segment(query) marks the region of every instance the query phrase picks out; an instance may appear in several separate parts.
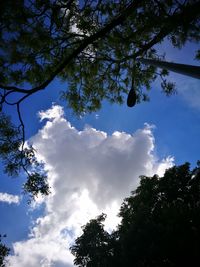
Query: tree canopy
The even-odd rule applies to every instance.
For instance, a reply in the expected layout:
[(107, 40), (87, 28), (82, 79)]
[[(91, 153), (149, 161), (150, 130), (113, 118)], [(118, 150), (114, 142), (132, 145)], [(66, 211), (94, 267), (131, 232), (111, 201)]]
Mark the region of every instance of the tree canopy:
[[(140, 185), (131, 194), (131, 196), (125, 199), (121, 206), (119, 214), (121, 218), (121, 222), (113, 233), (109, 233), (104, 230), (103, 223), (106, 215), (102, 215), (83, 226), (83, 234), (76, 239), (75, 243), (71, 248), (71, 252), (75, 257), (74, 264), (81, 267), (94, 266), (143, 266), (156, 267), (163, 266), (167, 267), (176, 266), (195, 266), (199, 259), (200, 233), (200, 164), (191, 171), (189, 163), (185, 163), (184, 165), (172, 167), (166, 171), (163, 177), (155, 175), (152, 177), (140, 176)], [(105, 260), (105, 264), (100, 264), (101, 260)]]
[[(170, 40), (173, 46), (180, 48), (188, 41), (199, 41), (200, 37), (199, 31), (200, 23), (200, 1), (156, 0), (136, 0), (132, 1), (124, 0), (86, 0), (82, 1), (66, 0), (48, 0), (42, 1), (38, 0), (30, 1), (18, 0), (14, 1), (9, 0), (0, 2), (0, 102), (1, 118), (9, 119), (5, 113), (5, 106), (10, 105), (17, 110), (19, 118), (18, 134), (12, 127), (9, 131), (11, 135), (2, 137), (2, 146), (5, 138), (15, 139), (17, 135), (20, 146), (20, 162), (17, 158), (19, 153), (13, 154), (15, 165), (5, 167), (6, 171), (12, 167), (12, 173), (18, 172), (19, 166), (26, 171), (31, 182), (35, 191), (48, 193), (49, 189), (44, 174), (28, 170), (23, 162), (27, 160), (27, 153), (23, 150), (25, 139), (23, 116), (20, 111), (20, 104), (34, 94), (44, 89), (48, 90), (48, 86), (56, 77), (66, 82), (61, 93), (61, 97), (74, 112), (78, 114), (95, 111), (101, 107), (101, 103), (105, 99), (109, 101), (121, 104), (130, 89), (137, 103), (148, 100), (148, 91), (151, 87), (151, 83), (159, 76), (161, 77), (161, 85), (166, 94), (174, 93), (174, 85), (164, 78), (169, 73), (165, 70), (157, 71), (155, 67), (145, 65), (136, 60), (140, 57), (156, 59), (162, 58), (155, 49), (155, 45), (161, 43), (166, 37)], [(3, 159), (9, 158), (11, 154), (7, 151), (7, 158), (3, 149)], [(198, 59), (200, 53), (196, 52)], [(31, 148), (30, 153), (35, 152)]]

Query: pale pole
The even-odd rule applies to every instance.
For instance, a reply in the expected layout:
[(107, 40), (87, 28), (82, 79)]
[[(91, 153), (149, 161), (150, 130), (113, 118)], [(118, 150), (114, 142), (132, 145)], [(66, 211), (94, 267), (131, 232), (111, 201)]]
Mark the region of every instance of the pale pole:
[[(151, 59), (137, 58), (137, 61), (147, 65), (152, 65), (159, 68), (165, 69), (181, 74), (195, 78), (200, 79), (200, 66), (189, 65), (176, 63), (169, 62), (158, 60)], [(137, 96), (134, 88), (131, 88), (130, 92), (129, 92), (127, 100), (127, 104), (129, 107), (133, 107), (136, 104)]]
[(148, 65), (152, 65), (156, 67), (163, 68), (161, 69), (166, 69), (177, 73), (189, 76), (195, 78), (200, 79), (200, 66), (189, 65), (176, 63), (169, 62), (157, 60), (151, 59), (138, 58), (137, 60), (142, 63)]

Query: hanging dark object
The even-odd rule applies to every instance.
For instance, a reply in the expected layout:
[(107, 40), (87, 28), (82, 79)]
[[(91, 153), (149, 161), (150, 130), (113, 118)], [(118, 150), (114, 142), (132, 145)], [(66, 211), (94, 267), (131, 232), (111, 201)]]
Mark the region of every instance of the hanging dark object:
[(134, 88), (130, 88), (132, 89), (130, 90), (127, 98), (127, 105), (128, 107), (132, 107), (135, 106), (137, 98), (136, 92), (135, 92)]

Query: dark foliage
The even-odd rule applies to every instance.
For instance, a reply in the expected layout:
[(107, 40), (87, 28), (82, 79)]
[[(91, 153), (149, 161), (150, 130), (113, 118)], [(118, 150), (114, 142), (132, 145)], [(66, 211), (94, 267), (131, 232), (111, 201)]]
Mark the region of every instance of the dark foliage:
[(15, 127), (12, 123), (10, 117), (1, 112), (0, 115), (0, 155), (2, 159), (4, 166), (4, 172), (11, 176), (18, 176), (21, 171), (24, 171), (27, 176), (27, 180), (24, 186), (24, 192), (29, 193), (31, 198), (36, 197), (40, 193), (44, 195), (48, 194), (50, 189), (47, 182), (47, 178), (42, 163), (37, 161), (33, 147), (29, 146), (30, 147), (24, 147), (23, 133), (21, 135), (21, 127)]
[(7, 236), (5, 235), (0, 235), (0, 267), (5, 267), (5, 259), (7, 255), (8, 257), (10, 250), (7, 246), (6, 248), (6, 245), (2, 243), (2, 238), (4, 238)]
[[(83, 235), (76, 239), (75, 244), (71, 249), (75, 259), (74, 263), (78, 266), (114, 266), (159, 267), (164, 266), (168, 267), (175, 266), (195, 266), (199, 262), (200, 234), (200, 164), (191, 171), (189, 164), (185, 163), (184, 165), (172, 167), (166, 171), (163, 177), (159, 177), (155, 175), (151, 177), (142, 176), (138, 188), (130, 194), (132, 195), (125, 199), (121, 207), (119, 215), (122, 219), (116, 231), (109, 235), (103, 228), (102, 222), (98, 218), (91, 221), (83, 227)], [(103, 236), (107, 236), (107, 241), (105, 250), (101, 250), (102, 244), (105, 244)], [(102, 265), (98, 265), (101, 258), (107, 261)], [(95, 222), (96, 227), (91, 233), (89, 230)], [(99, 230), (103, 234), (97, 241)], [(92, 249), (96, 249), (94, 254), (89, 253)], [(109, 252), (110, 258), (105, 256)]]

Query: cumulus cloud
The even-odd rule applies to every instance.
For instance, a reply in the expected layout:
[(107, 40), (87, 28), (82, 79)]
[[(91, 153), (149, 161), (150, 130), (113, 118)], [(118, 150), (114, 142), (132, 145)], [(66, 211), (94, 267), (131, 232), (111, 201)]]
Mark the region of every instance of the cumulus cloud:
[(81, 226), (102, 212), (107, 213), (106, 229), (111, 230), (118, 224), (119, 220), (117, 216), (118, 210), (123, 198), (129, 195), (131, 190), (135, 189), (139, 182), (139, 175), (151, 175), (155, 173), (162, 174), (165, 169), (170, 167), (173, 163), (173, 158), (170, 158), (158, 160), (154, 153), (155, 143), (152, 127), (147, 124), (141, 129), (132, 134), (121, 132), (115, 132), (111, 135), (88, 126), (81, 131), (72, 126), (64, 117), (62, 108), (59, 106), (53, 106), (50, 110), (40, 112), (41, 119), (49, 119), (44, 126), (31, 140), (37, 150), (39, 157), (44, 160), (48, 173), (48, 177), (52, 193), (48, 197), (43, 200), (45, 207), (45, 213), (35, 221), (34, 227), (32, 228), (29, 239), (23, 242), (18, 242), (14, 244), (14, 256), (9, 257), (10, 267), (19, 267), (53, 266), (57, 267), (66, 266), (73, 266), (73, 261), (72, 256), (69, 251), (69, 247), (73, 242), (75, 237), (81, 233)]
[(0, 202), (5, 202), (9, 204), (14, 204), (12, 203), (16, 204), (19, 204), (20, 202), (20, 198), (19, 196), (6, 193), (4, 193), (0, 192)]

